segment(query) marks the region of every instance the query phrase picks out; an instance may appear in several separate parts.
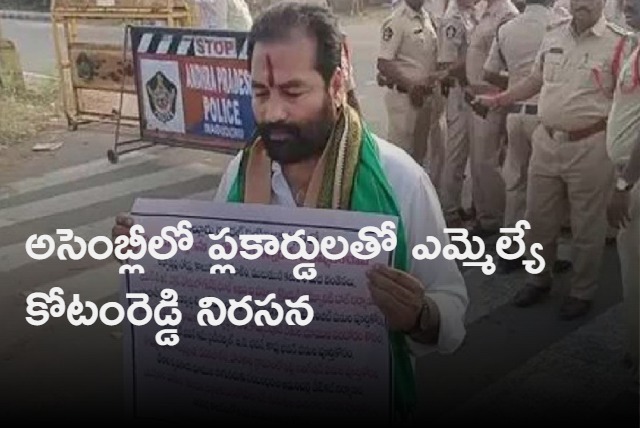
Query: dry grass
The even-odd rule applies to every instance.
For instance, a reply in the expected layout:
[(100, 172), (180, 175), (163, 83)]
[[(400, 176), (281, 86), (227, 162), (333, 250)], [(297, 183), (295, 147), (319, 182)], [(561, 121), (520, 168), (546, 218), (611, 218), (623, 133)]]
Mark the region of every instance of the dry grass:
[(21, 143), (33, 137), (45, 129), (58, 119), (59, 101), (58, 80), (48, 79), (35, 82), (27, 82), (27, 87), (25, 91), (19, 92), (0, 88), (0, 146), (9, 146)]

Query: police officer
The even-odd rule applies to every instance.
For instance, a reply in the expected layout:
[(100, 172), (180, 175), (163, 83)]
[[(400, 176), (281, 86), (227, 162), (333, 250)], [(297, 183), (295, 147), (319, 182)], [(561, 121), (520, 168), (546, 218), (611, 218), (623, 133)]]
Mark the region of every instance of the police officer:
[(625, 11), (627, 27), (636, 32), (636, 48), (623, 64), (618, 78), (607, 129), (607, 147), (609, 156), (613, 162), (616, 170), (616, 179), (615, 190), (609, 206), (608, 215), (610, 225), (620, 229), (617, 244), (621, 269), (624, 299), (623, 304), (628, 340), (626, 362), (634, 372), (636, 382), (638, 382), (639, 354), (640, 258), (640, 119), (640, 54), (640, 0), (625, 0)]
[[(416, 154), (416, 158), (424, 161), (431, 179), (438, 193), (442, 198), (443, 173), (445, 161), (445, 152), (447, 129), (446, 106), (446, 99), (443, 95), (438, 82), (430, 98), (431, 106), (431, 115), (430, 130), (428, 138), (428, 145), (420, 146), (424, 149)], [(425, 0), (424, 9), (428, 12), (439, 40), (443, 17), (449, 0)]]
[[(343, 40), (341, 65), (345, 78), (345, 100), (348, 104), (359, 112), (361, 109), (359, 102), (356, 95), (356, 84), (353, 67), (351, 50), (348, 38), (345, 32), (343, 30)], [(327, 0), (287, 0), (326, 8), (331, 10), (331, 6)]]
[(570, 17), (570, 15), (569, 8), (570, 10), (569, 0), (555, 0), (554, 2), (553, 0), (552, 11), (553, 11), (555, 15), (559, 16), (562, 18), (566, 18)]
[(561, 318), (567, 321), (588, 314), (597, 288), (607, 227), (606, 210), (613, 186), (613, 165), (607, 154), (605, 142), (607, 122), (618, 71), (614, 65), (627, 55), (629, 33), (617, 26), (607, 22), (603, 15), (604, 0), (571, 0), (571, 13), (573, 17), (551, 25), (546, 34), (531, 74), (524, 80), (499, 95), (480, 98), (481, 103), (493, 107), (507, 106), (528, 99), (541, 90), (538, 104), (541, 123), (533, 133), (533, 150), (529, 169), (526, 218), (531, 223), (531, 229), (527, 235), (528, 244), (538, 243), (542, 245), (541, 255), (545, 258), (545, 269), (541, 274), (530, 276), (524, 288), (515, 295), (514, 304), (524, 307), (537, 303), (549, 292), (553, 281), (550, 270), (556, 254), (556, 240), (560, 231), (564, 206), (569, 203), (574, 247), (572, 287), (560, 308)]
[[(500, 156), (505, 135), (503, 131), (506, 113), (496, 108), (485, 115), (471, 114), (470, 135), (470, 146), (473, 201), (477, 215), (477, 222), (473, 232), (476, 236), (485, 237), (498, 233), (503, 221), (505, 202), (505, 186), (500, 169)], [(475, 96), (495, 92), (499, 89), (483, 79), (484, 74), (483, 69), (490, 52), (491, 45), (499, 26), (518, 15), (518, 11), (510, 0), (486, 0), (487, 5), (481, 18), (471, 35), (466, 60), (466, 73), (469, 83), (466, 99), (471, 103)]]
[(346, 97), (346, 101), (348, 104), (359, 112), (362, 110), (356, 94), (356, 83), (353, 65), (351, 48), (346, 33), (343, 33), (343, 40), (342, 53), (341, 66), (345, 74), (346, 84), (345, 82)]
[(377, 65), (381, 80), (389, 87), (385, 95), (385, 100), (388, 116), (388, 140), (406, 150), (417, 161), (421, 163), (431, 127), (431, 116), (432, 104), (430, 100), (437, 77), (436, 68), (437, 40), (436, 31), (428, 13), (423, 8), (424, 0), (405, 0), (402, 4), (396, 7), (382, 25), (380, 52)]
[[(554, 18), (550, 6), (551, 0), (527, 0), (523, 13), (500, 27), (493, 41), (488, 59), (484, 67), (486, 80), (502, 87), (513, 86), (527, 77), (534, 63), (547, 28)], [(506, 200), (504, 216), (504, 228), (514, 228), (517, 222), (525, 218), (527, 178), (531, 148), (531, 136), (539, 123), (538, 117), (537, 94), (535, 96), (521, 103), (514, 104), (509, 107), (506, 123), (508, 144), (503, 170), (503, 176), (506, 187)], [(501, 260), (500, 262), (503, 273), (522, 267), (521, 260)], [(508, 72), (508, 80), (502, 73)]]
[(438, 65), (449, 73), (442, 83), (446, 97), (447, 140), (445, 147), (445, 159), (442, 180), (441, 200), (445, 218), (449, 227), (458, 228), (463, 226), (463, 221), (467, 219), (463, 208), (462, 195), (464, 181), (469, 152), (469, 130), (470, 110), (468, 104), (464, 101), (463, 86), (466, 86), (465, 65), (467, 48), (470, 35), (477, 23), (474, 6), (475, 0), (450, 0), (442, 20), (438, 36)]
[(253, 23), (253, 20), (248, 6), (244, 0), (193, 0), (194, 10), (198, 27), (220, 30), (245, 31), (249, 31)]
[(623, 0), (605, 0), (604, 16), (608, 21), (616, 24), (623, 27), (628, 28), (625, 18), (625, 15), (623, 9)]

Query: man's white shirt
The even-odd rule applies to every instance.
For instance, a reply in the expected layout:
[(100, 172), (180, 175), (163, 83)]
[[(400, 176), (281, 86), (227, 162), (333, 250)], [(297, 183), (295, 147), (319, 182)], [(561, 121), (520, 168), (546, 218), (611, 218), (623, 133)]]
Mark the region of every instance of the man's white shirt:
[[(440, 255), (436, 260), (416, 260), (410, 252), (417, 244), (426, 244), (426, 236), (434, 236), (444, 246), (450, 242), (444, 231), (446, 226), (437, 194), (427, 174), (405, 151), (376, 136), (382, 168), (396, 196), (407, 238), (409, 265), (409, 272), (423, 283), (426, 293), (437, 305), (441, 315), (438, 346), (429, 346), (406, 339), (414, 356), (418, 357), (437, 350), (441, 353), (453, 353), (462, 343), (466, 334), (465, 323), (465, 316), (468, 305), (468, 297), (465, 283), (455, 261), (446, 260)], [(290, 207), (297, 207), (292, 193), (279, 164), (272, 162), (272, 204)], [(215, 198), (216, 202), (224, 202), (237, 175), (241, 158), (240, 153), (230, 163), (220, 182)]]

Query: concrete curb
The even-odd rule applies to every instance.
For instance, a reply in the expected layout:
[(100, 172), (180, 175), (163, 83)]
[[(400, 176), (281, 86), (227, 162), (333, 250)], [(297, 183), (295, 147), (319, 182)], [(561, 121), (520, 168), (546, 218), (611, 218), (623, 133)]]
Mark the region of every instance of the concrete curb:
[(51, 22), (51, 14), (47, 12), (16, 11), (8, 10), (0, 10), (0, 18), (5, 19), (24, 20), (44, 22)]

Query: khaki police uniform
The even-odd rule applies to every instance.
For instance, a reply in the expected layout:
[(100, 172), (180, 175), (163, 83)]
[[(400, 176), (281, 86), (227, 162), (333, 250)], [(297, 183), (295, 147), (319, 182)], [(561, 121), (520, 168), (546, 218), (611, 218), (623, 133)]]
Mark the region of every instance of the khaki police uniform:
[(605, 18), (610, 22), (616, 24), (621, 27), (627, 28), (626, 19), (624, 13), (624, 9), (623, 0), (605, 0), (604, 14)]
[[(462, 193), (469, 153), (469, 122), (471, 113), (469, 106), (464, 100), (463, 83), (456, 79), (450, 87), (446, 101), (447, 134), (442, 182), (441, 200), (445, 219), (449, 223), (460, 220), (458, 213), (463, 207), (462, 200)], [(451, 0), (443, 17), (438, 36), (438, 62), (446, 64), (465, 60), (469, 37), (477, 23), (473, 9), (462, 10), (458, 7), (457, 0)]]
[[(428, 144), (419, 148), (416, 157), (422, 164), (426, 166), (428, 173), (438, 193), (441, 194), (443, 179), (443, 172), (445, 161), (445, 151), (447, 135), (446, 100), (441, 91), (440, 87), (438, 85), (430, 98), (431, 104), (430, 126), (429, 131)], [(444, 13), (444, 2), (441, 0), (425, 0), (423, 8), (428, 12), (437, 35), (439, 34)]]
[(551, 285), (550, 267), (554, 265), (556, 254), (556, 240), (559, 235), (564, 207), (567, 202), (570, 207), (570, 217), (574, 247), (571, 297), (585, 300), (592, 300), (597, 288), (607, 227), (606, 210), (613, 186), (613, 167), (606, 150), (606, 122), (611, 108), (616, 76), (615, 67), (617, 47), (628, 34), (621, 28), (609, 23), (602, 17), (593, 27), (581, 35), (576, 34), (569, 19), (550, 26), (535, 62), (534, 71), (541, 74), (543, 83), (538, 104), (541, 124), (533, 133), (533, 148), (529, 169), (526, 216), (532, 227), (527, 236), (528, 244), (539, 243), (543, 247), (541, 254), (545, 260), (545, 269), (541, 274), (530, 276), (529, 283), (536, 286), (546, 287)]
[(347, 35), (343, 33), (344, 40), (343, 41), (341, 55), (341, 67), (344, 74), (345, 84), (345, 95), (350, 91), (355, 91), (356, 87), (355, 77), (352, 62), (352, 58), (351, 49)]
[[(423, 10), (419, 12), (412, 9), (404, 2), (393, 10), (392, 14), (382, 24), (381, 44), (379, 58), (396, 62), (406, 75), (417, 82), (426, 81), (427, 77), (436, 71), (437, 36), (427, 12)], [(429, 97), (425, 99), (422, 107), (416, 108), (411, 103), (407, 88), (395, 86), (386, 91), (385, 100), (388, 116), (388, 141), (403, 148), (417, 160), (421, 161), (427, 145), (431, 124), (432, 103)]]
[[(609, 118), (607, 133), (607, 147), (609, 156), (620, 173), (625, 167), (640, 174), (640, 163), (631, 155), (638, 142), (640, 131), (640, 45), (634, 52), (625, 62), (619, 75)], [(617, 241), (618, 253), (620, 260), (624, 298), (623, 303), (626, 324), (629, 340), (628, 347), (630, 356), (637, 370), (639, 358), (639, 335), (640, 271), (640, 181), (637, 181), (630, 193), (630, 222), (620, 230)]]
[(555, 0), (552, 7), (552, 10), (555, 16), (560, 17), (556, 21), (567, 18), (571, 18), (570, 9), (570, 0)]
[(423, 7), (431, 16), (435, 24), (435, 26), (439, 28), (443, 17), (446, 10), (446, 5), (447, 1), (439, 0), (425, 0)]
[[(523, 13), (500, 27), (494, 40), (484, 69), (494, 73), (508, 72), (510, 88), (529, 76), (548, 26), (552, 22), (553, 12), (543, 5), (531, 4), (526, 6)], [(502, 172), (506, 190), (506, 200), (504, 216), (504, 227), (511, 228), (519, 221), (524, 219), (526, 204), (527, 176), (531, 151), (531, 137), (539, 122), (537, 115), (538, 111), (538, 97), (534, 96), (530, 99), (509, 107), (506, 123), (508, 145)]]
[(193, 0), (192, 5), (193, 6), (194, 20), (199, 28), (207, 28), (219, 30), (249, 31), (253, 23), (253, 19), (248, 6), (244, 0)]
[(476, 21), (479, 21), (482, 17), (487, 7), (487, 1), (485, 0), (478, 0), (474, 5), (474, 13)]
[[(355, 76), (353, 71), (351, 49), (349, 41), (346, 33), (342, 30), (343, 40), (341, 56), (341, 66), (345, 80), (345, 93), (342, 101), (346, 103), (346, 94), (350, 91), (354, 91), (356, 88)], [(289, 1), (330, 9), (330, 6), (327, 0), (286, 0)]]
[[(505, 206), (505, 185), (501, 173), (501, 152), (503, 148), (504, 130), (506, 114), (503, 110), (490, 110), (485, 118), (472, 113), (470, 123), (470, 152), (473, 200), (477, 215), (478, 226), (483, 229), (497, 232), (502, 225)], [(497, 91), (497, 89), (483, 80), (483, 73), (484, 65), (489, 55), (492, 42), (495, 37), (498, 27), (518, 15), (518, 11), (510, 0), (495, 0), (495, 2), (487, 6), (478, 24), (471, 35), (466, 60), (466, 71), (471, 93), (475, 96)]]

